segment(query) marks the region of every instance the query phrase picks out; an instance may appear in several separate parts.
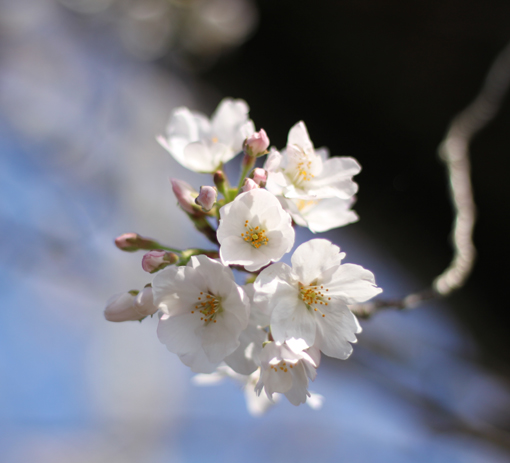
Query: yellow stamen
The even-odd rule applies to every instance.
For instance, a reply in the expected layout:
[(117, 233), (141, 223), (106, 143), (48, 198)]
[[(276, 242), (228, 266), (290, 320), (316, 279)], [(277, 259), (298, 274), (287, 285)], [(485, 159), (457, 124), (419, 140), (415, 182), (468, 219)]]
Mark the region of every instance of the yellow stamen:
[(242, 233), (241, 236), (243, 239), (254, 247), (258, 249), (262, 245), (267, 245), (269, 241), (265, 234), (265, 229), (260, 230), (260, 226), (253, 227), (249, 227), (247, 220), (244, 226), (247, 227), (246, 233)]

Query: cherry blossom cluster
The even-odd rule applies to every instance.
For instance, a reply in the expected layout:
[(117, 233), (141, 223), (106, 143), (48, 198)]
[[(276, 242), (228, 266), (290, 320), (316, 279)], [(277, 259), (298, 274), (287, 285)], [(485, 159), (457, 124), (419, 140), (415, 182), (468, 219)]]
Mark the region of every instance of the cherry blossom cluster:
[[(210, 384), (228, 376), (243, 384), (251, 413), (261, 413), (283, 394), (294, 406), (306, 402), (315, 407), (322, 399), (308, 390), (309, 381), (315, 379), (322, 354), (339, 359), (348, 359), (361, 327), (348, 306), (366, 301), (383, 291), (376, 286), (373, 274), (360, 266), (343, 262), (346, 253), (326, 239), (313, 239), (298, 246), (290, 257), (290, 265), (279, 261), (295, 246), (295, 225), (307, 227), (316, 234), (354, 222), (359, 218), (351, 208), (358, 188), (353, 178), (361, 169), (357, 161), (349, 157), (331, 157), (325, 148), (315, 149), (303, 121), (290, 128), (287, 145), (282, 151), (272, 147), (265, 131), (256, 129), (248, 114), (249, 108), (243, 100), (223, 99), (211, 119), (183, 107), (173, 110), (164, 136), (156, 139), (180, 164), (193, 171), (212, 174), (213, 185), (203, 185), (197, 190), (182, 180), (171, 179), (173, 191), (180, 206), (194, 224), (213, 244), (212, 249), (174, 249), (134, 233), (118, 236), (115, 244), (124, 251), (147, 250), (142, 259), (143, 270), (156, 275), (141, 292), (133, 291), (113, 297), (107, 304), (105, 315), (109, 321), (139, 320), (159, 312), (158, 336), (161, 342), (196, 374), (195, 382)], [(240, 179), (232, 186), (223, 167), (238, 154), (242, 155)], [(257, 159), (267, 155), (265, 162), (256, 168)]]

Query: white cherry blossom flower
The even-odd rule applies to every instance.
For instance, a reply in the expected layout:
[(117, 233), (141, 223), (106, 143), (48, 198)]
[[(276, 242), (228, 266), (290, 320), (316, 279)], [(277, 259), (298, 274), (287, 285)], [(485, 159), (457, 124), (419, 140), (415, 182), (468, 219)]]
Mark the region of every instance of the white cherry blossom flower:
[(193, 256), (187, 266), (175, 267), (168, 267), (157, 274), (153, 282), (154, 302), (163, 313), (158, 326), (158, 338), (167, 346), (168, 350), (179, 355), (180, 359), (195, 372), (209, 373), (213, 371), (226, 357), (237, 349), (240, 344), (239, 337), (248, 324), (249, 312), (249, 300), (243, 289), (236, 284), (231, 269), (205, 256)]
[(360, 266), (352, 264), (341, 264), (341, 260), (345, 257), (345, 253), (340, 253), (340, 248), (323, 239), (313, 239), (299, 246), (291, 258), (292, 268), (282, 263), (274, 264), (261, 272), (254, 284), (255, 292), (254, 301), (271, 314), (271, 332), (275, 341), (282, 343), (291, 338), (303, 339), (308, 346), (315, 346), (328, 356), (343, 359), (348, 358), (352, 351), (351, 343), (357, 342), (355, 334), (362, 331), (354, 314), (349, 310), (348, 305), (366, 301), (383, 291), (375, 285), (374, 275)]
[(359, 217), (351, 208), (355, 198), (346, 199), (338, 198), (310, 199), (288, 199), (281, 196), (278, 198), (285, 210), (287, 210), (296, 224), (304, 227), (308, 227), (313, 233), (320, 233), (358, 221)]
[(292, 404), (296, 406), (305, 403), (310, 394), (308, 390), (308, 379), (314, 380), (316, 376), (316, 370), (320, 362), (320, 351), (315, 347), (307, 348), (306, 343), (302, 340), (290, 339), (285, 343), (281, 344), (276, 342), (267, 343), (264, 347), (261, 354), (261, 372), (259, 381), (255, 388), (258, 394), (264, 389), (268, 398), (271, 399), (274, 393), (283, 393)]
[(328, 151), (324, 148), (315, 150), (307, 131), (305, 124), (301, 121), (292, 127), (289, 133), (286, 149), (280, 153), (276, 150), (272, 150), (264, 166), (268, 173), (267, 189), (277, 195), (282, 195), (288, 198), (314, 199), (338, 197), (344, 199), (350, 198), (357, 192), (358, 186), (351, 178), (360, 172), (361, 168), (355, 159), (348, 157), (338, 157), (328, 158)]
[(237, 153), (241, 152), (244, 140), (255, 131), (254, 123), (248, 118), (249, 108), (245, 101), (238, 99), (225, 98), (221, 102), (210, 120), (200, 112), (193, 112), (185, 107), (176, 108), (172, 113), (166, 131), (166, 138), (162, 136), (157, 137), (158, 142), (184, 167), (197, 172), (213, 172), (218, 169), (220, 165), (232, 159)]
[(242, 265), (249, 271), (255, 271), (271, 262), (278, 261), (283, 255), (291, 250), (295, 239), (295, 233), (292, 227), (290, 215), (284, 211), (278, 199), (272, 194), (266, 190), (258, 188), (241, 194), (233, 201), (220, 209), (220, 221), (217, 233), (217, 237), (220, 244), (220, 255), (223, 262), (227, 265), (233, 264)]

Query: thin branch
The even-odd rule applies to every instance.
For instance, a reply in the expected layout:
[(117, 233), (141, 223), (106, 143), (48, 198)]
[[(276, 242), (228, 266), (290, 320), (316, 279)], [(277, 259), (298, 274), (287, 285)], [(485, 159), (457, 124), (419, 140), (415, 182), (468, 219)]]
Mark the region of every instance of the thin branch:
[(476, 252), (472, 237), (476, 216), (476, 212), (470, 175), (469, 145), (474, 135), (486, 126), (496, 116), (510, 84), (510, 45), (509, 43), (497, 57), (490, 68), (480, 92), (473, 102), (469, 105), (453, 119), (445, 136), (438, 149), (439, 155), (447, 168), (452, 205), (454, 210), (454, 221), (452, 231), (452, 237), (454, 252), (453, 258), (448, 268), (434, 280), (430, 288), (409, 295), (401, 299), (387, 300), (376, 300), (370, 303), (355, 305), (350, 308), (360, 317), (368, 317), (379, 310), (387, 308), (405, 309), (414, 307), (425, 300), (448, 295), (453, 291), (463, 286), (473, 268)]

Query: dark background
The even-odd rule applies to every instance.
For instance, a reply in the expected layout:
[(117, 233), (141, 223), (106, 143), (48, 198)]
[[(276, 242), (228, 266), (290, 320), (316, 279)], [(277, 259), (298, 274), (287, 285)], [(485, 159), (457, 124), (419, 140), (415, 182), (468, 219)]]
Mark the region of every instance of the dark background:
[[(448, 264), (452, 255), (449, 240), (452, 218), (445, 170), (437, 155), (437, 147), (444, 135), (450, 120), (476, 96), (491, 62), (510, 39), (510, 1), (483, 2), (450, 0), (444, 1), (433, 0), (409, 2), (384, 0), (299, 2), (288, 0), (259, 0), (261, 23), (254, 36), (234, 53), (224, 57), (202, 76), (225, 94), (243, 98), (250, 103), (252, 118), (267, 131), (273, 144), (283, 148), (290, 127), (299, 120), (304, 119), (316, 147), (329, 146), (332, 155), (354, 156), (364, 169), (357, 178), (360, 188), (356, 209), (362, 220), (353, 226), (370, 236), (425, 282), (433, 280)], [(472, 175), (478, 212), (475, 238), (478, 254), (476, 266), (465, 288), (450, 297), (457, 316), (481, 343), (484, 360), (500, 370), (508, 367), (510, 359), (508, 324), (507, 263), (510, 257), (508, 238), (508, 206), (510, 198), (507, 183), (510, 141), (510, 106), (506, 100), (496, 119), (476, 137), (472, 145)], [(168, 60), (162, 59), (160, 65), (173, 67)], [(217, 101), (211, 101), (211, 112)]]

